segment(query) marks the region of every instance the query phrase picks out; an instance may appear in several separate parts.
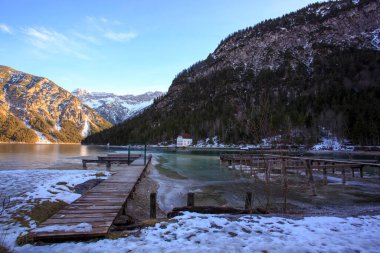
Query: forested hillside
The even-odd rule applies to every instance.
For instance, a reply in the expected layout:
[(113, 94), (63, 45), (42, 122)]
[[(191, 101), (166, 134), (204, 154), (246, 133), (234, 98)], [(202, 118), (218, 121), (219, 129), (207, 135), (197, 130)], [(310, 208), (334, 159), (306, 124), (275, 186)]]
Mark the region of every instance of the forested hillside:
[(180, 73), (174, 80), (167, 94), (155, 101), (153, 105), (142, 114), (122, 124), (86, 138), (83, 143), (104, 143), (121, 144), (145, 141), (152, 143), (173, 140), (179, 133), (188, 132), (197, 140), (217, 135), (223, 143), (259, 143), (262, 138), (280, 135), (282, 143), (316, 143), (323, 135), (332, 134), (360, 145), (380, 145), (380, 54), (379, 49), (380, 5), (379, 1), (360, 1), (359, 5), (348, 1), (336, 1), (311, 5), (299, 11), (275, 20), (271, 20), (233, 34), (223, 41), (214, 52), (205, 60), (197, 63)]

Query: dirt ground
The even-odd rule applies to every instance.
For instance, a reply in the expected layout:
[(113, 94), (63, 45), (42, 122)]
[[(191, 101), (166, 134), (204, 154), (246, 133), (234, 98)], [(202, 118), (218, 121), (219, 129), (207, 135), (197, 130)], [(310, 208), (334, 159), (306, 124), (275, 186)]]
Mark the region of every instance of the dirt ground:
[[(146, 220), (150, 218), (150, 193), (157, 192), (159, 186), (154, 180), (149, 177), (152, 168), (151, 164), (147, 169), (145, 176), (142, 179), (137, 186), (134, 194), (133, 199), (129, 199), (127, 202), (127, 214), (135, 220), (139, 221)], [(163, 212), (159, 207), (159, 203), (157, 203), (157, 218), (162, 218), (166, 217), (166, 213)]]

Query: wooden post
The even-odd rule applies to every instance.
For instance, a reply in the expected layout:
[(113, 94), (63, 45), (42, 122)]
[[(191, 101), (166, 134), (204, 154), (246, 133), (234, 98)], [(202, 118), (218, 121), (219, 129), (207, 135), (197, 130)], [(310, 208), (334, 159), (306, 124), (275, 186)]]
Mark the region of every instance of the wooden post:
[(360, 177), (363, 178), (364, 176), (363, 170), (363, 166), (361, 166), (360, 169)]
[(122, 215), (126, 215), (127, 213), (127, 203), (126, 200), (122, 206)]
[(308, 180), (312, 191), (312, 195), (315, 196), (317, 195), (316, 192), (314, 179), (313, 175), (313, 171), (311, 165), (311, 161), (307, 159), (306, 162), (307, 169), (309, 174), (309, 180)]
[(351, 168), (352, 172), (352, 177), (355, 177), (355, 168)]
[(195, 202), (194, 198), (195, 200), (195, 194), (193, 193), (188, 193), (187, 196), (187, 206), (190, 207), (194, 207)]
[(254, 159), (250, 160), (250, 174), (252, 178), (253, 175), (253, 160)]
[(129, 144), (128, 149), (128, 165), (130, 165), (131, 161), (130, 161), (131, 147)]
[(146, 158), (147, 149), (147, 145), (145, 143), (144, 150), (144, 165), (146, 165), (146, 164), (147, 158), (146, 160), (147, 156)]
[(87, 165), (85, 164), (87, 164), (85, 160), (84, 162), (82, 159), (82, 163), (83, 169), (87, 169)]
[(326, 185), (327, 185), (327, 170), (325, 166), (323, 169), (323, 184)]
[(110, 170), (111, 168), (111, 163), (112, 162), (108, 161), (107, 160), (106, 165), (107, 170)]
[(265, 172), (266, 188), (266, 199), (267, 197), (266, 209), (269, 210), (270, 208), (271, 191), (270, 184), (270, 175), (271, 165), (269, 161), (266, 165), (265, 160), (264, 161)]
[(156, 219), (156, 193), (151, 193), (150, 196), (150, 219)]
[(304, 160), (305, 170), (305, 184), (306, 186), (310, 186), (309, 176), (309, 172), (307, 162), (307, 160)]
[(345, 168), (342, 168), (341, 175), (342, 173), (342, 184), (346, 184), (346, 179)]
[(245, 210), (252, 210), (252, 192), (246, 192), (245, 205)]
[(282, 171), (281, 169), (283, 180), (283, 189), (284, 205), (284, 213), (288, 212), (287, 211), (287, 193), (288, 189), (287, 174), (286, 163), (285, 159), (282, 159)]
[(242, 171), (242, 154), (240, 154), (240, 171)]

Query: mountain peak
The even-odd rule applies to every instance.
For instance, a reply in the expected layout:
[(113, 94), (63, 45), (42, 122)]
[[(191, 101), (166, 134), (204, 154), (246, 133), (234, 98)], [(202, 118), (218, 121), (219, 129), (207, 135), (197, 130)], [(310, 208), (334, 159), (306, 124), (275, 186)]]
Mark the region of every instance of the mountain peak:
[(152, 104), (154, 99), (164, 94), (158, 91), (152, 92), (147, 92), (140, 95), (118, 95), (113, 93), (101, 92), (89, 92), (85, 90), (79, 89), (75, 89), (72, 93), (80, 99), (83, 103), (97, 111), (101, 115), (106, 119), (112, 123), (117, 124), (122, 122), (134, 116), (143, 110), (148, 106)]

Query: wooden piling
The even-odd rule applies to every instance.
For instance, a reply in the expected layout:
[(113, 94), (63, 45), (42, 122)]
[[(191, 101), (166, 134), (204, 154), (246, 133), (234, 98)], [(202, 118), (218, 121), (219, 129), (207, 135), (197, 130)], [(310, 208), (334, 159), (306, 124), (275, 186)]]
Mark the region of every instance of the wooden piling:
[(345, 170), (343, 167), (341, 172), (342, 176), (342, 184), (346, 184), (346, 175)]
[(316, 193), (316, 191), (315, 184), (313, 175), (313, 171), (311, 167), (311, 161), (307, 159), (306, 162), (306, 164), (309, 176), (309, 180), (308, 181), (310, 185), (313, 197), (314, 196), (318, 195)]
[(252, 192), (248, 192), (246, 193), (245, 204), (245, 210), (252, 210)]
[(287, 211), (287, 200), (288, 182), (287, 175), (286, 162), (284, 158), (282, 161), (282, 168), (281, 168), (283, 183), (283, 192), (284, 204), (283, 209), (284, 207), (284, 213), (288, 212)]
[(361, 166), (360, 169), (360, 177), (363, 178), (364, 177), (363, 168), (365, 166)]
[(192, 207), (194, 207), (195, 201), (195, 194), (193, 193), (188, 193), (187, 196), (187, 206)]
[(150, 196), (150, 219), (156, 219), (156, 200), (157, 194), (155, 193), (151, 193)]

